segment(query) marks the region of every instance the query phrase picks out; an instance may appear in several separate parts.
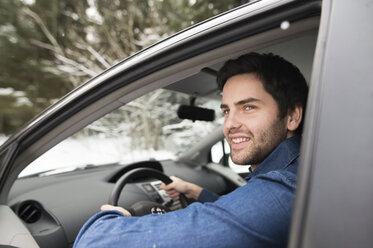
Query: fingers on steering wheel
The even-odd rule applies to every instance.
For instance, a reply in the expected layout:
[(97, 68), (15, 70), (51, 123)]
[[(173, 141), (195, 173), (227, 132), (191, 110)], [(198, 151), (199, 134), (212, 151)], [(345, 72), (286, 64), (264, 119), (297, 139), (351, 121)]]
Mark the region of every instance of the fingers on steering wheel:
[(102, 205), (100, 209), (102, 210), (100, 211), (113, 210), (119, 211), (121, 212), (126, 216), (131, 216), (131, 215), (127, 210), (123, 208), (118, 206), (114, 206), (107, 204), (103, 205)]

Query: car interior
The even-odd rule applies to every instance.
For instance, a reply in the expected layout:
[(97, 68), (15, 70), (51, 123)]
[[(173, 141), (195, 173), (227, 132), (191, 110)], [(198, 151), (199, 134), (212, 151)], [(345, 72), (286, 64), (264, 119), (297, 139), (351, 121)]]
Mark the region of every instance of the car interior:
[[(220, 109), (221, 92), (217, 89), (216, 74), (225, 61), (249, 52), (272, 53), (282, 56), (297, 66), (310, 83), (313, 59), (318, 33), (319, 17), (315, 16), (293, 22), (284, 21), (281, 25), (178, 62), (139, 78), (102, 97), (97, 99), (53, 127), (41, 138), (35, 141), (15, 162), (14, 182), (9, 190), (7, 203), (27, 228), (40, 247), (71, 247), (81, 227), (91, 216), (99, 211), (101, 205), (108, 203), (115, 187), (119, 187), (117, 191), (118, 205), (131, 210), (136, 203), (143, 201), (150, 201), (166, 206), (173, 211), (193, 202), (188, 198), (185, 203), (173, 200), (163, 191), (159, 189), (161, 179), (145, 173), (141, 173), (123, 182), (123, 175), (139, 168), (147, 168), (161, 172), (168, 176), (176, 176), (204, 187), (220, 195), (226, 194), (245, 183), (244, 177), (248, 174), (248, 169), (233, 164), (229, 157), (229, 148), (225, 142), (221, 127), (223, 119)], [(100, 77), (107, 77), (127, 68), (129, 61), (118, 65), (105, 73)], [(160, 47), (154, 46), (146, 50), (143, 58), (154, 49)], [(149, 136), (147, 132), (154, 133), (159, 132), (159, 137)], [(87, 85), (94, 85), (98, 79), (94, 78)], [(72, 93), (62, 101), (75, 95)]]

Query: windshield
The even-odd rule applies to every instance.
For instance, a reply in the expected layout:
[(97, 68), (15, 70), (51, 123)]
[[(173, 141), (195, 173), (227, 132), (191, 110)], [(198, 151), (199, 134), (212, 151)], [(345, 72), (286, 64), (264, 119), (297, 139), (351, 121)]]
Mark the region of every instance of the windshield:
[(69, 171), (81, 168), (111, 164), (127, 164), (133, 162), (152, 159), (162, 160), (167, 159), (175, 159), (180, 153), (184, 152), (215, 130), (220, 129), (223, 119), (220, 109), (220, 100), (198, 98), (195, 104), (201, 107), (215, 110), (215, 121), (211, 122), (184, 120), (178, 118), (177, 111), (181, 104), (189, 104), (191, 96), (181, 93), (163, 89), (159, 89), (143, 96), (129, 103), (99, 119), (77, 133), (63, 141), (37, 159), (22, 171), (19, 177), (29, 176), (33, 174), (46, 175)]

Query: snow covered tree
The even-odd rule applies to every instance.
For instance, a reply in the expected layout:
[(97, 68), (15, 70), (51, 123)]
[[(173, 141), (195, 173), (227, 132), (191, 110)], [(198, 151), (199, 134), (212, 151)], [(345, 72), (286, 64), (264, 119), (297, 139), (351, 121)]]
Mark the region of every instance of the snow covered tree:
[(41, 111), (72, 89), (123, 59), (145, 47), (186, 27), (241, 4), (247, 1), (237, 0), (224, 1), (190, 0), (90, 0), (82, 1), (68, 0), (1, 0), (0, 6), (0, 133), (10, 134)]

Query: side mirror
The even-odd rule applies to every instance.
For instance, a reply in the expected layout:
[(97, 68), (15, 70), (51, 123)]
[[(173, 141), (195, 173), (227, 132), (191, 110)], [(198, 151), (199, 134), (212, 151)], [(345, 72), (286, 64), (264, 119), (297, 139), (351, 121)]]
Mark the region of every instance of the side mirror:
[(215, 117), (215, 111), (211, 109), (202, 108), (194, 106), (186, 105), (180, 105), (180, 106), (177, 112), (179, 118), (182, 119), (188, 119), (194, 121), (198, 120), (203, 121), (210, 121), (208, 122), (214, 121)]

